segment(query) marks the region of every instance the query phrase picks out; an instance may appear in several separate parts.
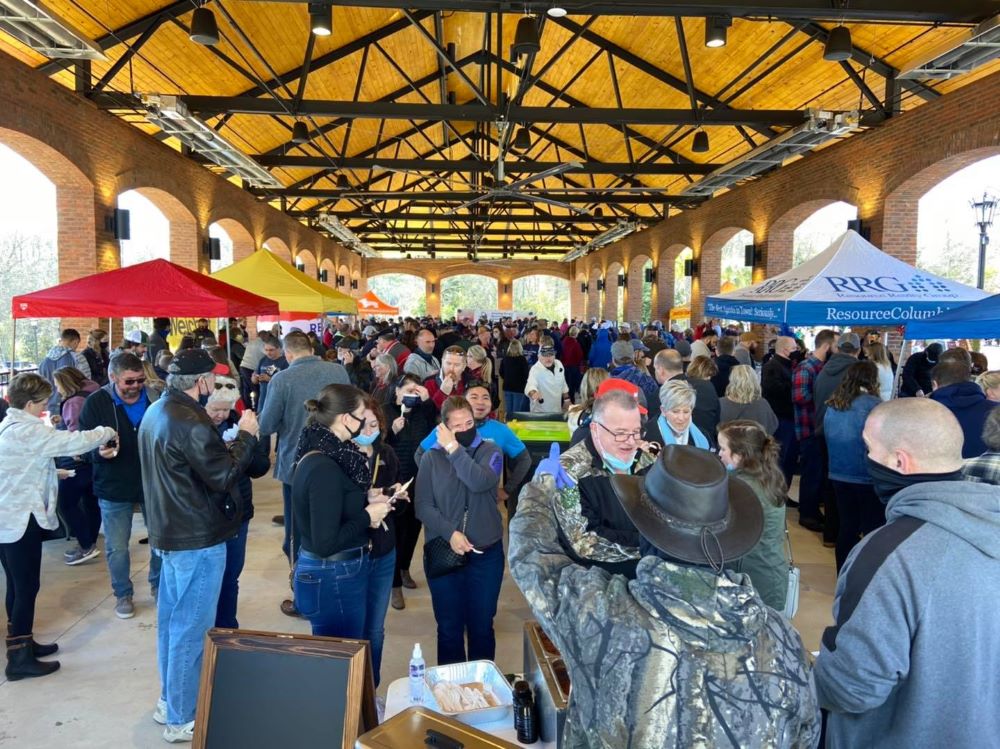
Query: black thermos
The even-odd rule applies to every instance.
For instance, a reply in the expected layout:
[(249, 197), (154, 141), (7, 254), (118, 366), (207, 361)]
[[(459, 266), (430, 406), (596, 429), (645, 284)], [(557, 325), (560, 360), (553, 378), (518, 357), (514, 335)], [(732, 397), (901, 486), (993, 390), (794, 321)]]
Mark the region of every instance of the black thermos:
[(514, 683), (513, 707), (514, 713), (514, 724), (518, 741), (525, 744), (535, 743), (539, 737), (539, 732), (537, 708), (530, 685), (525, 681), (521, 680)]

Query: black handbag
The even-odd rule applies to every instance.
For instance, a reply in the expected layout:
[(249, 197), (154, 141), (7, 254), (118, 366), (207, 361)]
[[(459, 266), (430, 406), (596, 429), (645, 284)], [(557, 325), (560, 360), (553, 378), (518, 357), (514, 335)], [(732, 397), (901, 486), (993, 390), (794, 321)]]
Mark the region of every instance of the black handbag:
[[(450, 540), (439, 536), (425, 543), (423, 551), (423, 564), (425, 576), (429, 579), (439, 578), (452, 573), (462, 568), (467, 562), (467, 554), (458, 554), (451, 548)], [(461, 533), (465, 534), (468, 515), (468, 497), (466, 497), (461, 528)]]

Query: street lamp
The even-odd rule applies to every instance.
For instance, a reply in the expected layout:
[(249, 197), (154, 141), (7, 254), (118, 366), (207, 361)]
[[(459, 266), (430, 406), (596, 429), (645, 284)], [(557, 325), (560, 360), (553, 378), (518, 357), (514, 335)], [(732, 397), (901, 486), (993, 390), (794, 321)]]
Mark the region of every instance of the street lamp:
[(988, 230), (992, 226), (998, 202), (997, 197), (984, 192), (981, 200), (971, 200), (970, 204), (975, 213), (975, 222), (980, 232), (979, 257), (977, 287), (984, 290), (985, 276), (986, 252), (989, 243)]

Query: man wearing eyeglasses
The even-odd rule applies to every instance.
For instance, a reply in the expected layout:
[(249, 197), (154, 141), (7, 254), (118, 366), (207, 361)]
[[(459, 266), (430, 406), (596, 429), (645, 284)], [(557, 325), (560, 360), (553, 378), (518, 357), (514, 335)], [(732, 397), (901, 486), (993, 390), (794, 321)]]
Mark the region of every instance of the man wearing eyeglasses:
[[(115, 615), (123, 619), (133, 618), (135, 611), (133, 600), (134, 590), (130, 575), (129, 543), (132, 529), (133, 509), (136, 502), (141, 506), (145, 521), (145, 510), (137, 436), (138, 428), (148, 408), (158, 397), (158, 392), (145, 388), (145, 375), (142, 359), (128, 351), (114, 355), (109, 364), (109, 383), (88, 397), (79, 418), (81, 429), (91, 429), (101, 426), (113, 427), (119, 435), (117, 441), (95, 450), (89, 455), (93, 466), (94, 491), (98, 498), (105, 538), (105, 553), (116, 603)], [(148, 577), (152, 597), (155, 603), (160, 579), (160, 557), (151, 554)]]
[(623, 509), (611, 485), (610, 477), (615, 474), (643, 475), (656, 458), (655, 453), (641, 437), (643, 419), (647, 412), (640, 399), (641, 391), (635, 384), (610, 377), (597, 389), (591, 420), (584, 438), (558, 457), (547, 458), (538, 466), (538, 472), (555, 475), (560, 471), (572, 478), (574, 482), (555, 482), (559, 495), (550, 498), (568, 554), (578, 563), (598, 567), (634, 579), (639, 557), (639, 533)]

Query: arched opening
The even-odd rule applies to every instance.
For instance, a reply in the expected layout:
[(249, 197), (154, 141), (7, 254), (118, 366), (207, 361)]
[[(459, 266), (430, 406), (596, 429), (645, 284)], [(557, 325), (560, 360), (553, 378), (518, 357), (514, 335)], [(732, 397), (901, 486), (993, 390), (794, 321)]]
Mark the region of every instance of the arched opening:
[(399, 308), (399, 315), (419, 317), (427, 314), (426, 284), (423, 278), (412, 274), (400, 273), (387, 273), (368, 278), (368, 289), (386, 303)]
[(605, 318), (620, 322), (624, 321), (624, 296), (620, 287), (624, 270), (623, 265), (619, 262), (613, 262), (608, 266), (604, 278), (604, 296), (603, 313)]
[(547, 275), (537, 274), (513, 279), (513, 308), (517, 311), (533, 312), (539, 317), (552, 321), (559, 321), (570, 316), (570, 285), (568, 279)]
[(747, 230), (740, 230), (721, 247), (721, 280), (720, 293), (749, 286), (752, 281), (752, 266), (746, 264), (746, 246), (755, 244), (753, 234)]
[(793, 267), (807, 261), (824, 250), (847, 230), (848, 222), (856, 219), (858, 214), (856, 207), (841, 200), (829, 203), (813, 212), (796, 226), (793, 233), (793, 252), (792, 263)]
[(678, 277), (675, 266), (678, 254), (686, 248), (684, 244), (675, 244), (668, 247), (660, 253), (657, 265), (657, 306), (656, 315), (657, 319), (666, 319), (674, 305), (675, 287)]
[[(976, 214), (970, 203), (983, 201), (984, 194), (996, 201), (1000, 198), (1000, 156), (994, 156), (965, 167), (945, 178), (925, 193), (919, 200), (917, 236), (917, 266), (934, 273), (975, 287), (978, 279), (980, 235)], [(1000, 292), (1000, 244), (995, 238), (1000, 231), (987, 231), (984, 289), (991, 293)], [(994, 227), (1000, 226), (1000, 215), (995, 214)]]
[(631, 260), (628, 265), (626, 287), (628, 292), (627, 307), (625, 311), (625, 319), (646, 323), (650, 321), (652, 302), (652, 284), (646, 280), (648, 270), (652, 268), (652, 261), (648, 256), (640, 255)]
[[(191, 212), (174, 196), (158, 188), (140, 187), (121, 193), (118, 197), (118, 208), (130, 211), (129, 218), (132, 246), (128, 248), (130, 261), (122, 260), (122, 267), (158, 256), (193, 270), (201, 270), (203, 254), (196, 221)], [(122, 241), (122, 255), (126, 253), (126, 241)], [(144, 225), (147, 220), (153, 224), (149, 228)], [(161, 254), (165, 246), (167, 254)], [(207, 268), (207, 258), (204, 263)]]
[(296, 267), (312, 279), (316, 279), (318, 270), (316, 258), (310, 250), (302, 250), (297, 255), (295, 261)]
[(444, 278), (441, 282), (441, 316), (445, 319), (454, 317), (461, 311), (462, 316), (482, 310), (492, 310), (497, 308), (498, 300), (498, 285), (496, 279), (476, 274), (463, 274)]
[[(118, 208), (129, 212), (130, 238), (120, 240), (120, 261), (123, 268), (156, 259), (171, 260), (171, 222), (155, 203), (142, 190), (129, 190), (118, 196)], [(151, 330), (152, 323), (151, 318), (124, 318), (124, 331), (115, 331), (111, 346), (118, 346), (125, 332), (137, 328), (147, 331)]]
[(218, 257), (214, 257), (210, 254), (209, 262), (210, 266), (210, 273), (214, 273), (233, 264), (235, 255), (234, 248), (234, 242), (230, 235), (218, 221), (209, 225), (209, 237), (214, 240), (217, 239), (219, 248)]
[(221, 264), (219, 268), (225, 267), (229, 264), (243, 260), (252, 255), (256, 248), (254, 238), (241, 222), (231, 218), (222, 218), (210, 224), (209, 229), (209, 236), (212, 237), (213, 227), (218, 227), (228, 238), (232, 246), (232, 255), (229, 263)]
[[(325, 257), (320, 264), (320, 280), (326, 284), (332, 287), (335, 285), (335, 281), (336, 269), (333, 260)], [(325, 272), (326, 276), (325, 281), (322, 277)]]
[(58, 341), (60, 325), (59, 319), (31, 319), (23, 321), (17, 326), (17, 340), (12, 348), (13, 323), (11, 312), (11, 300), (13, 296), (30, 292), (52, 285), (58, 276), (56, 185), (29, 161), (14, 151), (0, 144), (0, 199), (0, 279), (0, 372), (6, 371), (10, 361), (21, 362), (16, 368), (23, 369), (38, 364), (49, 348)]
[(274, 254), (286, 263), (292, 264), (292, 257), (291, 252), (287, 244), (282, 240), (276, 237), (272, 237), (264, 241), (263, 246), (264, 249)]

